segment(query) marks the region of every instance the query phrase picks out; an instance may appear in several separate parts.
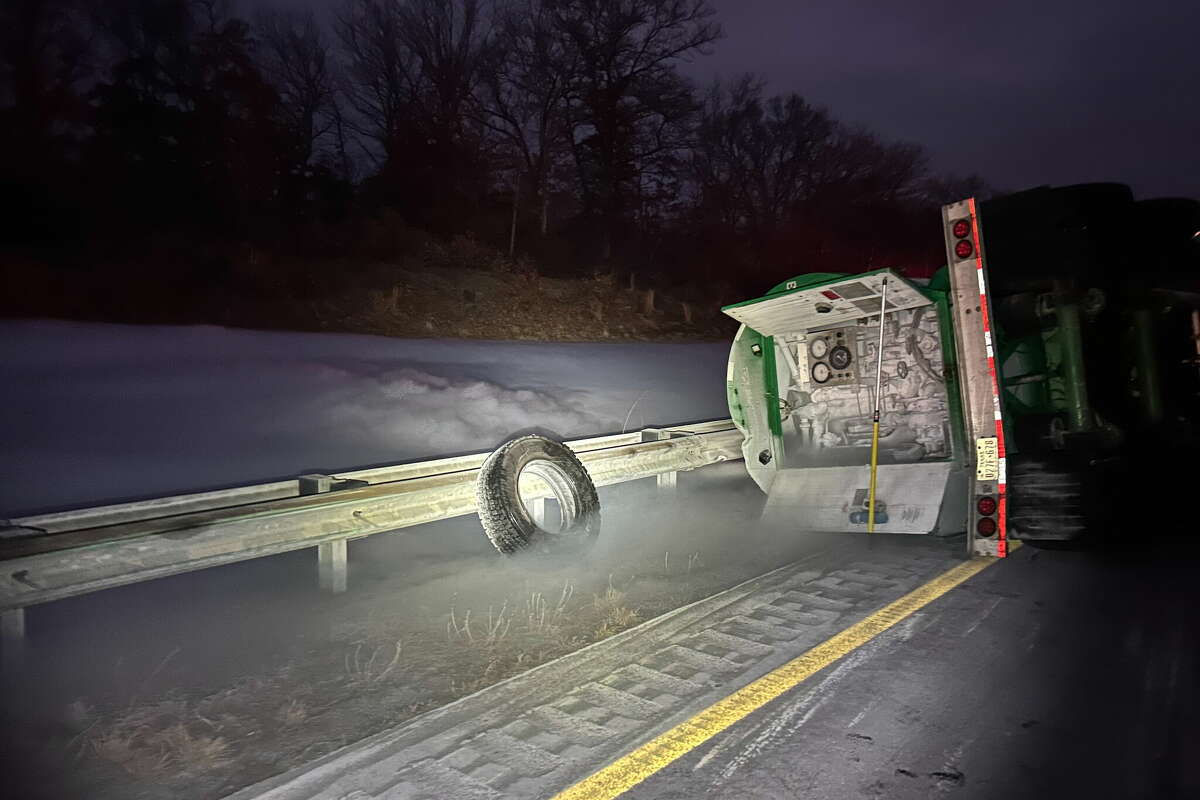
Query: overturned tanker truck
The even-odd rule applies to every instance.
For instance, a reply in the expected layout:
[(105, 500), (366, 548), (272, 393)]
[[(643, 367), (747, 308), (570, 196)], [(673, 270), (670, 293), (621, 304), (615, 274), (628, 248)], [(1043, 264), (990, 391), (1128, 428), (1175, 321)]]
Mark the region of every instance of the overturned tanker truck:
[[(726, 377), (728, 404), (749, 474), (768, 496), (763, 519), (791, 531), (966, 535), (970, 553), (1004, 557), (1012, 539), (1059, 540), (1149, 525), (1157, 512), (1167, 521), (1189, 489), (1190, 473), (1173, 465), (1194, 461), (1200, 412), (1200, 203), (1182, 198), (1135, 202), (1129, 187), (1116, 184), (1086, 184), (1059, 188), (1042, 187), (981, 202), (969, 198), (941, 208), (947, 263), (929, 281), (910, 280), (887, 268), (856, 274), (810, 273), (787, 279), (762, 296), (722, 309), (741, 324), (733, 343)], [(536, 436), (511, 440), (493, 453), (481, 468), (476, 496), (484, 528), (501, 553), (589, 542), (599, 534), (599, 504), (593, 483), (575, 455), (561, 444)], [(543, 482), (540, 494), (558, 499), (561, 521), (553, 530), (523, 505), (519, 483), (528, 472)]]
[(1064, 540), (1126, 522), (1120, 511), (1164, 503), (1175, 460), (1164, 448), (1194, 451), (1200, 395), (1200, 204), (1190, 200), (1134, 201), (1129, 188), (1111, 183), (1028, 190), (981, 203), (971, 198), (942, 207), (947, 264), (928, 281), (910, 281), (887, 269), (857, 274), (810, 273), (786, 280), (762, 297), (725, 307), (725, 313), (742, 323), (728, 360), (727, 391), (731, 416), (743, 433), (746, 469), (768, 496), (765, 519), (791, 529), (949, 535), (967, 532), (971, 552), (1004, 557), (1011, 539)]

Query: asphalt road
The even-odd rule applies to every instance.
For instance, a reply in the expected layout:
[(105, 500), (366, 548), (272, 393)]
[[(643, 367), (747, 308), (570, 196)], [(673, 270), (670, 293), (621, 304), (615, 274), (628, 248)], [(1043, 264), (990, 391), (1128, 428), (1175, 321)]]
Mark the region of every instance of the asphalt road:
[(1052, 797), (1164, 798), (1200, 797), (1200, 624), (1197, 552), (1178, 539), (1148, 547), (1105, 552), (1020, 549), (1008, 563), (984, 571), (860, 649), (699, 747), (622, 796), (634, 800), (681, 798), (924, 798), (944, 795), (975, 798)]

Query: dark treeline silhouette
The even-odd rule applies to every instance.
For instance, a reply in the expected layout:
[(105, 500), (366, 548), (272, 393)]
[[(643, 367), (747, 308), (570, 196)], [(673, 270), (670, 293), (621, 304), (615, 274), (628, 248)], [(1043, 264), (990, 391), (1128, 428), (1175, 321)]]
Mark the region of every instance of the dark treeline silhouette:
[(6, 313), (225, 321), (212, 310), (238, 301), (265, 308), (281, 296), (310, 299), (357, 284), (387, 286), (385, 263), (414, 258), (523, 275), (588, 278), (606, 274), (614, 285), (652, 287), (702, 306), (735, 299), (797, 272), (897, 267), (921, 274), (939, 262), (938, 203), (980, 190), (979, 182), (932, 176), (919, 146), (890, 142), (842, 123), (797, 95), (767, 96), (762, 81), (749, 76), (701, 90), (680, 74), (681, 63), (704, 55), (720, 36), (718, 20), (703, 0), (343, 0), (328, 23), (304, 12), (264, 11), (242, 19), (220, 0), (10, 0), (0, 10), (0, 164)]

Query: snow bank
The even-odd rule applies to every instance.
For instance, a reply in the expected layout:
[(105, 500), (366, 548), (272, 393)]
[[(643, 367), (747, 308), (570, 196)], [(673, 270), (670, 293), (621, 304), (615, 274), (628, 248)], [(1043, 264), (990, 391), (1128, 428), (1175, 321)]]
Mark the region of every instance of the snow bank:
[(260, 332), (209, 327), (152, 327), (33, 321), (0, 322), (0, 438), (6, 451), (0, 467), (0, 516), (11, 517), (46, 510), (264, 481), (310, 472), (334, 473), (359, 467), (490, 448), (516, 432), (534, 429), (572, 437), (727, 416), (724, 393), (725, 344), (591, 344), (392, 339), (357, 335)]

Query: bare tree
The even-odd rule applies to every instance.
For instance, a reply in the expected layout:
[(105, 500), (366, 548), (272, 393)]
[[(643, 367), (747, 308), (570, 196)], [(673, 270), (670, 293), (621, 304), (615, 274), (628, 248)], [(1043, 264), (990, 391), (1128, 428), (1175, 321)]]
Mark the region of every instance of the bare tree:
[(345, 121), (349, 127), (374, 141), (385, 158), (396, 147), (402, 123), (407, 117), (416, 100), (419, 76), (416, 58), (406, 47), (401, 31), (404, 24), (401, 4), (392, 0), (349, 0), (336, 20), (335, 28), (345, 60), (344, 91), (352, 112)]
[(374, 138), (388, 154), (396, 143), (396, 134), (407, 125), (419, 126), (428, 136), (444, 135), (450, 138), (460, 133), (467, 101), (471, 97), (490, 38), (490, 29), (481, 12), (481, 0), (348, 0), (335, 25), (346, 61), (347, 95), (364, 133)]
[(91, 66), (92, 43), (85, 29), (82, 9), (77, 0), (16, 0), (0, 9), (0, 109), (13, 109), (12, 117), (4, 122), (6, 132), (19, 125), (35, 139), (61, 135), (70, 123), (78, 121), (83, 107), (79, 97), (80, 82)]
[(84, 8), (78, 0), (13, 0), (0, 5), (0, 238), (10, 241), (62, 236), (60, 227), (67, 216), (59, 210), (77, 207), (76, 198), (71, 196), (78, 183), (74, 168), (79, 149), (86, 136), (88, 108), (83, 95), (92, 64), (93, 44), (86, 30)]
[(568, 94), (574, 132), (574, 153), (586, 208), (599, 217), (603, 228), (602, 255), (608, 258), (617, 228), (649, 197), (663, 194), (690, 134), (688, 123), (695, 107), (692, 89), (675, 69), (680, 60), (702, 52), (721, 35), (706, 0), (546, 0), (573, 67)]
[(717, 84), (708, 92), (690, 163), (695, 213), (701, 224), (716, 225), (756, 255), (761, 266), (785, 258), (807, 258), (834, 267), (871, 265), (896, 255), (896, 242), (909, 242), (909, 221), (926, 203), (928, 170), (923, 149), (912, 144), (885, 142), (864, 130), (839, 124), (823, 109), (815, 108), (796, 94), (764, 98), (762, 82), (747, 76), (726, 87)]
[(490, 21), (483, 13), (482, 0), (348, 0), (336, 26), (345, 59), (345, 94), (349, 107), (345, 120), (369, 140), (379, 169), (368, 182), (377, 198), (400, 209), (409, 219), (447, 231), (461, 224), (462, 214), (475, 207), (487, 186), (488, 162), (482, 151), (480, 134), (467, 112), (491, 38)]
[(256, 32), (261, 43), (260, 54), (264, 72), (279, 95), (283, 121), (297, 148), (296, 163), (307, 164), (320, 152), (322, 140), (332, 132), (336, 121), (334, 109), (334, 85), (329, 45), (312, 11), (261, 11), (256, 18)]
[(416, 61), (419, 79), (416, 97), (422, 117), (427, 120), (434, 132), (449, 136), (457, 135), (465, 116), (463, 112), (477, 82), (480, 66), (491, 41), (490, 22), (483, 17), (481, 0), (409, 0), (400, 7), (401, 33), (405, 45)]
[(822, 179), (836, 125), (824, 109), (815, 108), (796, 95), (763, 99), (761, 81), (746, 75), (727, 87), (714, 83), (707, 96), (690, 164), (697, 191), (696, 202), (714, 219), (733, 232), (765, 237), (790, 217), (801, 203), (813, 195)]
[(556, 33), (550, 11), (543, 0), (520, 0), (502, 10), (497, 27), (496, 46), (491, 48), (482, 69), (475, 104), (475, 113), (486, 130), (498, 140), (498, 152), (510, 177), (514, 199), (514, 222), (522, 184), (528, 188), (524, 195), (540, 209), (540, 232), (544, 237), (548, 232), (551, 182), (570, 153), (570, 132), (567, 101), (570, 77), (574, 72), (571, 56)]

